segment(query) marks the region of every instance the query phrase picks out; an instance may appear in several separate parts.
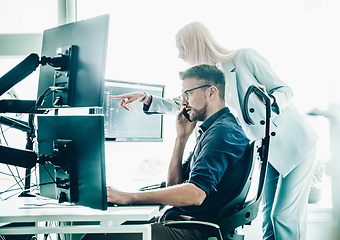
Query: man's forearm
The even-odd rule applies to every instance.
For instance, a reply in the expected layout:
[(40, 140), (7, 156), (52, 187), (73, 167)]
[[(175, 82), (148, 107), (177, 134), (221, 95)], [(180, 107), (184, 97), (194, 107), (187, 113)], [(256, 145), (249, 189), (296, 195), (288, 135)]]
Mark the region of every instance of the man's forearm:
[(200, 205), (202, 203), (206, 196), (205, 192), (192, 183), (187, 183), (165, 188), (142, 192), (131, 193), (129, 203), (132, 204), (161, 204), (175, 206), (179, 207), (182, 206)]
[(170, 186), (182, 183), (183, 179), (183, 174), (182, 163), (183, 155), (186, 143), (188, 139), (188, 137), (177, 137), (176, 139), (174, 148), (171, 160), (169, 166), (168, 173), (167, 186)]

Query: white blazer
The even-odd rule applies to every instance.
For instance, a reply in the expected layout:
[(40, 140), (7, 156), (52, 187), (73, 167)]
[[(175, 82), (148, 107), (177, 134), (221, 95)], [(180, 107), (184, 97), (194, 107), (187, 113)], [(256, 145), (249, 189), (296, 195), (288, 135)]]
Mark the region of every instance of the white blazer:
[[(242, 105), (245, 94), (249, 86), (256, 82), (265, 86), (267, 91), (275, 97), (279, 110), (279, 114), (272, 112), (272, 118), (270, 129), (271, 135), (269, 151), (269, 161), (275, 169), (285, 177), (294, 169), (315, 146), (318, 137), (305, 115), (301, 113), (289, 102), (293, 95), (291, 88), (281, 81), (264, 58), (253, 49), (241, 49), (234, 58), (230, 61), (223, 63), (221, 67), (225, 74), (226, 80), (226, 94), (230, 93), (232, 102), (227, 101), (228, 106), (234, 108), (239, 118), (241, 124), (248, 137), (251, 141), (264, 137), (265, 129), (265, 125), (260, 124), (261, 120), (265, 120), (265, 107), (254, 94), (251, 95), (248, 102), (249, 108), (255, 109), (255, 113), (249, 113), (255, 124), (250, 126), (244, 122), (242, 115)], [(153, 96), (153, 100), (147, 113), (176, 113), (180, 107), (178, 99), (162, 99)]]

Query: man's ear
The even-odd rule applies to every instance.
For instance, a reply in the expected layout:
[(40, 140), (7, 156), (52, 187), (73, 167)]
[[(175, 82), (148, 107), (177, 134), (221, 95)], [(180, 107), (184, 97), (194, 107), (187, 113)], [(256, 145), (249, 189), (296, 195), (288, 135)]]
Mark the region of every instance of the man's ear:
[(218, 91), (216, 87), (217, 86), (211, 86), (209, 90), (209, 97), (213, 99), (214, 98), (218, 97)]

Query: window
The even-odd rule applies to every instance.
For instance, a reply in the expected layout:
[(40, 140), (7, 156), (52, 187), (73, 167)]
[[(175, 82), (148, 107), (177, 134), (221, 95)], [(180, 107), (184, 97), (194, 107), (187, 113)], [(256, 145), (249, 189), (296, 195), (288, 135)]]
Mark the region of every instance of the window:
[[(1, 23), (0, 28), (0, 77), (14, 67), (32, 52), (40, 54), (41, 46), (41, 39), (43, 30), (57, 26), (58, 22), (58, 0), (51, 1), (39, 0), (32, 1), (20, 0), (2, 0), (0, 4), (0, 21)], [(0, 164), (0, 180), (1, 184), (0, 191), (0, 200), (17, 193), (21, 191), (11, 174), (24, 178), (25, 174), (24, 169), (7, 166), (4, 164)], [(36, 99), (38, 78), (39, 76), (39, 69), (12, 88), (20, 99), (31, 100)], [(0, 137), (1, 145), (7, 145), (17, 148), (24, 149), (26, 144), (26, 134), (18, 130), (12, 129), (5, 125), (1, 125), (1, 130)], [(6, 114), (6, 116), (22, 120), (27, 121), (27, 114)], [(8, 190), (10, 186), (13, 186), (9, 192), (2, 194), (2, 191)], [(1, 98), (10, 98), (9, 94), (4, 94)], [(23, 186), (24, 180), (18, 185)], [(18, 177), (15, 179), (20, 182), (20, 178)]]
[[(194, 0), (183, 1), (177, 0), (163, 2), (155, 0), (135, 1), (101, 0), (96, 1), (84, 0), (78, 2), (77, 19), (84, 19), (104, 14), (111, 14), (108, 57), (106, 74), (109, 79), (166, 84), (165, 97), (171, 98), (180, 94), (180, 83), (178, 79), (178, 71), (186, 67), (177, 58), (178, 53), (175, 47), (175, 35), (182, 26), (193, 21), (201, 21), (209, 28), (217, 40), (226, 48), (233, 49), (248, 47), (254, 48), (267, 58), (275, 71), (283, 80), (293, 88), (295, 95), (292, 101), (303, 112), (308, 112), (314, 108), (323, 108), (333, 101), (339, 102), (337, 95), (338, 83), (336, 70), (340, 63), (337, 57), (340, 53), (340, 36), (335, 30), (340, 19), (340, 15), (336, 11), (338, 4), (338, 0), (314, 1), (310, 0), (304, 1), (231, 1), (218, 0), (208, 5), (206, 1)], [(128, 153), (132, 146), (113, 145), (108, 148), (113, 152), (118, 148), (123, 150), (118, 155), (122, 157), (123, 168), (130, 172), (131, 168), (127, 162), (135, 162), (141, 155), (131, 156), (131, 160), (127, 159)], [(166, 145), (170, 150), (173, 146), (173, 138), (175, 133), (173, 117), (167, 121), (165, 127), (169, 132), (165, 132)], [(143, 147), (138, 144), (141, 148), (133, 152), (152, 152), (156, 155), (156, 149), (163, 149), (156, 145), (147, 144)], [(160, 161), (165, 169), (170, 159), (171, 150), (165, 153)], [(323, 123), (315, 123), (318, 133), (324, 128)], [(328, 148), (321, 147), (324, 157), (328, 155)]]

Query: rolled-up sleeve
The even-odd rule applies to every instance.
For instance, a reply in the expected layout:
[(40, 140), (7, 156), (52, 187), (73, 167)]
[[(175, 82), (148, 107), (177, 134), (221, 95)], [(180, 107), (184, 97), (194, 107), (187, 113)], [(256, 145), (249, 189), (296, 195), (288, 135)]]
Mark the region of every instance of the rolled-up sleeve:
[(149, 107), (143, 109), (146, 115), (147, 114), (176, 114), (180, 108), (181, 107), (179, 98), (169, 99), (161, 98), (156, 96), (152, 96), (152, 102)]

